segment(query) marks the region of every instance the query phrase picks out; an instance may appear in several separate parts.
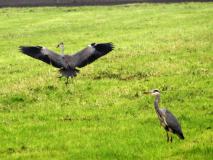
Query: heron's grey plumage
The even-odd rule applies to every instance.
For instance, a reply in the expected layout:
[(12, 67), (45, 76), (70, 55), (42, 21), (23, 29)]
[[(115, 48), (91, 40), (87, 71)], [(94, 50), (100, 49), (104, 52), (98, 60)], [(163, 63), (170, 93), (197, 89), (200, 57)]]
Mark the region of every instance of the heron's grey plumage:
[(179, 135), (177, 136), (181, 139), (185, 139), (184, 138), (181, 127), (178, 121), (174, 115), (168, 110), (166, 110), (165, 115), (167, 125), (171, 132), (177, 135)]
[(105, 55), (114, 49), (114, 47), (112, 43), (101, 43), (97, 44), (93, 43), (75, 54), (71, 55), (58, 54), (44, 47), (38, 46), (20, 46), (20, 51), (25, 54), (32, 57), (42, 61), (53, 66), (57, 68), (60, 68), (59, 72), (60, 72), (62, 76), (69, 77), (75, 77), (79, 71), (77, 68), (80, 68), (85, 66), (91, 63), (97, 59)]
[(49, 50), (46, 48), (39, 46), (20, 46), (20, 51), (25, 54), (32, 57), (40, 60), (48, 64), (50, 64), (57, 68), (61, 68), (65, 66), (65, 64), (63, 60), (63, 57), (60, 55), (50, 50)]
[(169, 110), (165, 109), (160, 109), (159, 106), (160, 96), (160, 92), (157, 90), (152, 90), (150, 93), (156, 96), (155, 98), (154, 105), (156, 112), (160, 121), (160, 124), (163, 126), (167, 133), (167, 141), (171, 140), (170, 141), (172, 142), (172, 137), (170, 137), (170, 140), (169, 137), (168, 132), (175, 133), (173, 134), (179, 135), (177, 136), (181, 139), (184, 139), (184, 136), (182, 131), (181, 126), (176, 118)]

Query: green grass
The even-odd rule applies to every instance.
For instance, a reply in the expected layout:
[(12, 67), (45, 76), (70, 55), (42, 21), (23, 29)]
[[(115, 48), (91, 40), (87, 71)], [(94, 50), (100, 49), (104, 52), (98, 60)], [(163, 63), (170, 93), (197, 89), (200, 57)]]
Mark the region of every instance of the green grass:
[[(129, 5), (85, 7), (63, 7), (57, 8), (53, 7), (35, 8), (6, 8), (0, 9), (0, 107), (0, 159), (62, 159), (121, 159), (173, 159), (177, 160), (193, 159), (210, 160), (213, 156), (213, 132), (212, 128), (213, 102), (213, 3), (181, 3), (179, 4), (135, 4)], [(57, 79), (58, 74), (56, 69), (41, 62), (21, 54), (18, 50), (19, 45), (42, 45), (59, 52), (55, 47), (62, 40), (65, 44), (65, 53), (73, 53), (93, 42), (113, 42), (116, 47), (113, 52), (82, 69), (80, 74), (66, 87), (63, 80)], [(165, 131), (161, 128), (153, 107), (154, 97), (144, 96), (142, 92), (154, 88), (162, 90), (161, 107), (165, 106), (177, 116), (181, 123), (186, 140), (182, 141), (175, 136), (173, 144), (167, 144)]]

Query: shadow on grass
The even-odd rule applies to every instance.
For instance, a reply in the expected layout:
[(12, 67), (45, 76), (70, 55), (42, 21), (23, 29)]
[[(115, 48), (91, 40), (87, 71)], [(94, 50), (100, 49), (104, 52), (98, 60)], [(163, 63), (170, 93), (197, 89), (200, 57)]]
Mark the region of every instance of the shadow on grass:
[(144, 72), (128, 73), (124, 73), (114, 72), (114, 73), (112, 72), (102, 71), (98, 73), (99, 74), (94, 75), (93, 79), (95, 80), (104, 79), (115, 79), (124, 81), (135, 80), (147, 79), (153, 76), (158, 76), (158, 74), (153, 72)]
[(0, 152), (0, 154), (10, 154), (8, 155), (12, 154), (25, 152), (29, 149), (24, 145), (23, 144), (20, 148), (16, 148), (10, 147), (5, 149), (1, 149)]
[(173, 154), (173, 158), (175, 158), (175, 156), (179, 157), (179, 155), (183, 155), (185, 157), (182, 159), (185, 159), (193, 157), (196, 159), (212, 159), (213, 154), (212, 149), (211, 147), (205, 147), (205, 148), (201, 146), (197, 146), (199, 147), (194, 147), (188, 150), (184, 150), (175, 154), (174, 156)]
[(2, 110), (6, 111), (10, 111), (12, 109), (19, 108), (21, 106), (23, 107), (36, 101), (37, 100), (33, 99), (30, 97), (24, 94), (20, 93), (18, 93), (14, 94), (8, 95), (0, 100), (0, 104), (1, 103), (3, 107), (0, 108)]
[(74, 117), (67, 115), (63, 117), (58, 120), (66, 122), (82, 121), (99, 121), (100, 119), (100, 117), (96, 115), (94, 116), (88, 116), (78, 117)]

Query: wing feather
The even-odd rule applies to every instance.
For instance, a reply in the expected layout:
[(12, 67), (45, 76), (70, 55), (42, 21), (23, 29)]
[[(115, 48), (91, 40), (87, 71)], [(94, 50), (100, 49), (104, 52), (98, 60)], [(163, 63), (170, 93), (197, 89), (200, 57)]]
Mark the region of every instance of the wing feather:
[(55, 53), (52, 51), (40, 46), (20, 46), (19, 48), (21, 52), (29, 56), (42, 61), (48, 64), (50, 64), (57, 68), (60, 68), (65, 67), (65, 64), (63, 60), (63, 56)]
[(183, 134), (181, 128), (181, 126), (176, 118), (170, 111), (166, 110), (165, 115), (165, 119), (168, 127), (172, 129), (173, 132), (180, 136), (181, 135), (182, 137)]
[(97, 59), (105, 55), (114, 49), (114, 47), (112, 43), (101, 43), (97, 44), (92, 44), (89, 46), (85, 48), (79, 52), (75, 54), (68, 57), (69, 65), (75, 67), (80, 67), (80, 68), (85, 66), (93, 62)]

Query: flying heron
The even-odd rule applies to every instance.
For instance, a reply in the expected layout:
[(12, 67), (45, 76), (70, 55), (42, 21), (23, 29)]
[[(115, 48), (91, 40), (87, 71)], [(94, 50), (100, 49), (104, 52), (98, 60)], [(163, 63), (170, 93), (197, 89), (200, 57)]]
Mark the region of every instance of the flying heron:
[(69, 77), (73, 78), (74, 77), (79, 73), (79, 69), (76, 68), (81, 68), (91, 63), (97, 59), (105, 55), (114, 49), (113, 43), (109, 42), (111, 43), (93, 43), (89, 45), (80, 51), (75, 54), (69, 55), (64, 55), (64, 45), (65, 44), (61, 43), (56, 47), (60, 47), (61, 49), (62, 54), (58, 54), (44, 47), (40, 46), (21, 46), (19, 47), (21, 52), (36, 59), (40, 60), (57, 68), (59, 68), (59, 71), (61, 75), (61, 77), (65, 77), (67, 78), (66, 85), (68, 82)]
[(154, 107), (160, 121), (160, 123), (164, 128), (166, 130), (167, 138), (167, 142), (172, 142), (172, 134), (169, 133), (171, 133), (176, 134), (180, 139), (184, 139), (184, 135), (183, 135), (181, 127), (177, 119), (176, 118), (169, 110), (165, 109), (160, 109), (159, 107), (160, 95), (160, 91), (156, 89), (152, 90), (144, 93), (146, 94), (150, 94), (154, 96), (155, 96)]

